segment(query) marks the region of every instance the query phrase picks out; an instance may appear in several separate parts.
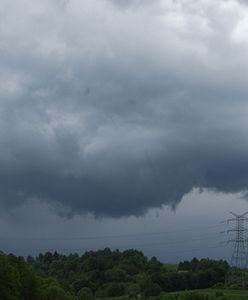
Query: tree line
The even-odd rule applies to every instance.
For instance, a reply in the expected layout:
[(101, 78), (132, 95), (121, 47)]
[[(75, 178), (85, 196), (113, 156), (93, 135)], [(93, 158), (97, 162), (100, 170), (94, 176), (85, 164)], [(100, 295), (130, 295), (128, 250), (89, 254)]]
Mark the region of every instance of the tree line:
[(155, 256), (149, 259), (140, 251), (134, 250), (126, 250), (122, 252), (118, 250), (111, 251), (107, 248), (103, 250), (86, 252), (82, 255), (74, 254), (66, 255), (48, 252), (44, 254), (40, 254), (35, 258), (30, 256), (26, 258), (10, 255), (0, 254), (0, 298), (6, 300), (17, 300), (21, 299), (30, 300), (91, 300), (99, 298), (116, 297), (126, 296), (132, 299), (143, 297), (145, 299), (151, 297), (157, 297), (163, 292), (172, 292), (184, 290), (199, 289), (208, 288), (220, 283), (224, 284), (225, 277), (229, 269), (228, 263), (222, 260), (203, 259), (199, 260), (195, 258), (190, 261), (183, 261), (173, 268), (160, 262)]

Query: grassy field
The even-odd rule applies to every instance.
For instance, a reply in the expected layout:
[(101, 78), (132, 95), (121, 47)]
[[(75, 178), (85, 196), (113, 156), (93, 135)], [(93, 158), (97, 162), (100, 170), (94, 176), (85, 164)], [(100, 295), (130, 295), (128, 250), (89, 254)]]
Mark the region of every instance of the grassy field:
[[(208, 300), (242, 300), (246, 299), (248, 300), (248, 290), (238, 290), (216, 289), (203, 289), (201, 290), (197, 290), (185, 291), (169, 293), (163, 293), (160, 295), (161, 296), (148, 298), (148, 299), (153, 300)], [(105, 298), (105, 300), (127, 300), (134, 299), (132, 300), (145, 299), (141, 297), (135, 298), (131, 298), (128, 296), (120, 296), (122, 297)]]
[[(248, 290), (237, 290), (217, 289), (202, 289), (204, 290), (199, 290), (189, 291), (185, 292), (185, 291), (181, 292), (167, 293), (163, 293), (160, 298), (163, 300), (172, 300), (191, 299), (188, 295), (192, 295), (192, 299), (194, 300), (203, 299), (206, 295), (205, 299), (209, 299), (209, 300), (213, 299), (217, 299), (222, 300), (220, 299), (235, 300), (246, 299), (248, 300)], [(203, 296), (203, 298), (200, 298), (200, 296)], [(199, 298), (196, 296), (199, 295)]]
[(165, 269), (168, 271), (175, 272), (177, 271), (178, 265), (176, 264), (163, 264)]

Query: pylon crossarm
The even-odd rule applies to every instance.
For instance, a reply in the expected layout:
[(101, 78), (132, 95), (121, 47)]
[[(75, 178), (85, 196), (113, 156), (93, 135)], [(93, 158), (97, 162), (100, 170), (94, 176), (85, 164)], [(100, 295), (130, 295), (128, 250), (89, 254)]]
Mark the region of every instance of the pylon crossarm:
[(240, 215), (239, 215), (235, 213), (231, 212), (229, 213), (231, 214), (236, 218), (241, 218), (248, 214), (248, 211), (244, 213)]
[(227, 230), (227, 233), (234, 232), (247, 232), (248, 230), (244, 228), (240, 228), (236, 229), (233, 229)]
[(235, 221), (236, 223), (237, 219), (232, 218), (234, 219), (229, 219), (227, 220), (227, 224), (231, 223), (229, 222), (234, 222)]
[(248, 241), (247, 239), (233, 239), (226, 241), (229, 243), (230, 242), (237, 243), (238, 242), (242, 244), (243, 243), (247, 243)]

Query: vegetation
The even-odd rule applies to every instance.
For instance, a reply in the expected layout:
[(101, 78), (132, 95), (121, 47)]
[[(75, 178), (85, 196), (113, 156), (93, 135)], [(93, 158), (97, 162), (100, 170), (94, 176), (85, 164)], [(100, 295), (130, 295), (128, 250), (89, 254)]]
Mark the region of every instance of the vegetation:
[[(176, 266), (163, 264), (154, 257), (147, 259), (142, 252), (135, 250), (128, 250), (121, 252), (117, 250), (104, 249), (100, 251), (88, 251), (81, 256), (74, 254), (67, 256), (49, 252), (42, 254), (35, 258), (29, 256), (26, 260), (24, 258), (11, 255), (0, 254), (0, 299), (9, 300), (17, 300), (21, 299), (30, 300), (90, 300), (103, 298), (134, 299), (184, 300), (191, 299), (195, 300), (208, 299), (244, 299), (242, 298), (229, 298), (237, 295), (225, 295), (229, 292), (223, 289), (225, 281), (229, 268), (227, 262), (204, 259), (199, 260), (195, 258), (190, 261), (185, 261)], [(216, 290), (206, 290), (214, 286), (223, 288)], [(188, 290), (195, 290), (199, 291), (184, 292)]]
[(203, 289), (205, 290), (190, 291), (162, 294), (160, 295), (159, 300), (244, 300), (248, 299), (248, 291), (246, 290), (232, 290), (226, 289), (222, 290), (216, 289)]
[(17, 300), (21, 299), (30, 300), (71, 300), (73, 299), (70, 294), (66, 292), (58, 282), (54, 279), (47, 278), (43, 279), (36, 275), (33, 269), (26, 263), (22, 257), (18, 257), (11, 255), (7, 256), (0, 252), (0, 300)]

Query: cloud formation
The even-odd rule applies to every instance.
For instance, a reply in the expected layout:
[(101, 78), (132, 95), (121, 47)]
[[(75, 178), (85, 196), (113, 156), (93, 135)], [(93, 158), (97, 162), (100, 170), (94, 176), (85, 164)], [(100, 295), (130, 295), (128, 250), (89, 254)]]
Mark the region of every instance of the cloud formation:
[(7, 207), (15, 206), (27, 199), (34, 198), (57, 205), (69, 213), (92, 213), (97, 216), (123, 216), (143, 214), (150, 208), (168, 205), (176, 206), (184, 195), (195, 187), (212, 189), (223, 192), (246, 192), (248, 185), (248, 160), (247, 119), (248, 105), (247, 100), (248, 6), (238, 1), (215, 1), (211, 0), (191, 1), (180, 0), (176, 1), (110, 1), (89, 0), (79, 1), (39, 0), (11, 1), (1, 0), (0, 19), (0, 165), (0, 202)]

